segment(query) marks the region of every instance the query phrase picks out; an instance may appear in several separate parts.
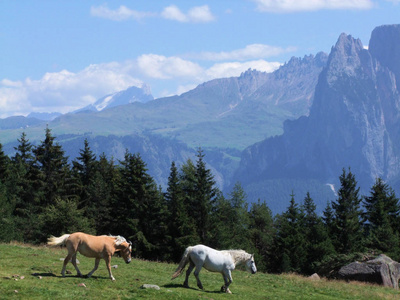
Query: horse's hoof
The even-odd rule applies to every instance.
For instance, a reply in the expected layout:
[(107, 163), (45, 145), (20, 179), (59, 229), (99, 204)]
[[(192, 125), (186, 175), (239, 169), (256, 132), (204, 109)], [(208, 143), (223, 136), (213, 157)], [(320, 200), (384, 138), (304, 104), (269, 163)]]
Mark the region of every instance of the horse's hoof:
[(233, 293), (228, 289), (230, 288), (226, 289), (226, 293), (231, 294)]

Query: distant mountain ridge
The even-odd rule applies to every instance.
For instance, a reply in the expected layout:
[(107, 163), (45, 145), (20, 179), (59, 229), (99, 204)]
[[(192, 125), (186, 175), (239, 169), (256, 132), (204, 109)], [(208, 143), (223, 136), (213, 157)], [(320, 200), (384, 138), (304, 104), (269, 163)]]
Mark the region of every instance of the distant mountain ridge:
[(150, 87), (144, 83), (141, 88), (134, 86), (128, 88), (128, 89), (111, 94), (105, 96), (100, 98), (94, 103), (73, 112), (76, 113), (86, 111), (92, 111), (96, 112), (113, 107), (119, 106), (120, 105), (124, 105), (132, 103), (137, 102), (145, 103), (154, 99), (151, 93)]
[[(267, 139), (247, 148), (242, 155), (240, 168), (236, 172), (235, 179), (241, 181), (246, 187), (264, 194), (280, 178), (291, 179), (287, 185), (293, 184), (295, 180), (319, 182), (319, 193), (326, 192), (328, 183), (336, 183), (343, 167), (350, 167), (365, 192), (371, 186), (377, 176), (397, 186), (400, 174), (400, 97), (397, 83), (400, 79), (399, 56), (400, 44), (400, 25), (378, 27), (373, 31), (368, 49), (364, 49), (361, 41), (345, 34), (341, 35), (330, 53), (327, 65), (321, 73), (316, 87), (315, 98), (308, 117), (304, 116), (294, 121), (285, 121), (283, 135)], [(305, 191), (300, 192), (305, 196)]]

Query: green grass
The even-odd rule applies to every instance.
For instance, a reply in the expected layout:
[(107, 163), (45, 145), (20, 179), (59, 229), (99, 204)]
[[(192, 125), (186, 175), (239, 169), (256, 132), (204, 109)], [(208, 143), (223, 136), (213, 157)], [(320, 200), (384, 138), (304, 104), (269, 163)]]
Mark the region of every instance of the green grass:
[[(233, 282), (231, 286), (232, 295), (218, 292), (223, 283), (221, 275), (202, 270), (200, 276), (206, 291), (198, 290), (192, 274), (189, 281), (191, 288), (187, 289), (182, 287), (183, 275), (171, 282), (170, 278), (176, 267), (175, 264), (152, 262), (135, 259), (127, 266), (121, 258), (113, 257), (111, 264), (119, 267), (112, 270), (116, 281), (112, 282), (108, 277), (108, 273), (103, 260), (92, 278), (78, 278), (71, 263), (66, 268), (74, 273), (63, 278), (59, 275), (62, 267), (62, 260), (66, 255), (66, 249), (41, 247), (13, 243), (11, 244), (0, 244), (0, 299), (133, 299), (249, 299), (253, 300), (260, 299), (400, 299), (400, 294), (398, 290), (373, 285), (322, 280), (314, 281), (307, 278), (291, 274), (277, 275), (258, 273), (254, 275), (238, 270), (233, 272)], [(93, 267), (94, 260), (78, 255), (79, 267), (83, 274), (87, 274)], [(139, 288), (144, 284), (154, 284), (160, 286), (161, 290), (143, 289)], [(78, 286), (83, 282), (87, 287)]]

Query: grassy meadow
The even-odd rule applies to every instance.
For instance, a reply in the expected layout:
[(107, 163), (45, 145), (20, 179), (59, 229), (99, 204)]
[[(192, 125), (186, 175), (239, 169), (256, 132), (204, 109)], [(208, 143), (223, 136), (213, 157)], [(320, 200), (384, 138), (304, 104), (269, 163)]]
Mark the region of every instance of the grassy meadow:
[[(193, 274), (189, 280), (190, 289), (183, 288), (184, 274), (171, 282), (170, 277), (178, 265), (133, 259), (127, 266), (121, 257), (113, 257), (110, 265), (118, 265), (111, 270), (116, 281), (112, 282), (109, 278), (104, 261), (101, 261), (99, 268), (91, 278), (81, 278), (75, 277), (76, 273), (74, 267), (69, 263), (66, 269), (72, 272), (63, 279), (60, 274), (62, 264), (67, 252), (65, 248), (50, 248), (43, 246), (34, 246), (16, 243), (0, 244), (0, 299), (153, 299), (310, 299), (400, 299), (400, 291), (375, 285), (352, 282), (330, 281), (323, 279), (315, 281), (308, 278), (291, 274), (277, 275), (258, 273), (254, 275), (238, 270), (233, 271), (233, 282), (229, 289), (234, 293), (230, 295), (219, 292), (223, 282), (222, 275), (209, 272), (203, 269), (200, 274), (205, 290), (198, 290)], [(78, 254), (79, 268), (83, 274), (87, 274), (94, 266), (94, 260)], [(160, 286), (160, 290), (139, 288), (144, 284), (152, 284)]]

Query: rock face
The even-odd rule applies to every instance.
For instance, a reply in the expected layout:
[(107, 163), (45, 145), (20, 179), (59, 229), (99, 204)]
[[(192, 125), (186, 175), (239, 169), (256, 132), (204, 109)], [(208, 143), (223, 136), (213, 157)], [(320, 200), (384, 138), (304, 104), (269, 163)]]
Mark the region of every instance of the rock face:
[(400, 98), (399, 94), (400, 70), (400, 25), (378, 27), (374, 30), (368, 50), (363, 47), (361, 41), (343, 33), (331, 51), (326, 67), (320, 74), (309, 116), (285, 122), (283, 135), (267, 139), (246, 149), (243, 153), (240, 168), (235, 179), (245, 183), (261, 182), (271, 178), (288, 178), (318, 179), (322, 183), (335, 182), (343, 169), (351, 166), (351, 171), (356, 175), (359, 183), (369, 188), (377, 176), (385, 180), (395, 182), (399, 176), (400, 142)]
[(345, 266), (340, 269), (338, 273), (340, 278), (346, 280), (353, 280), (374, 283), (398, 289), (398, 282), (400, 278), (400, 264), (394, 261), (390, 258), (383, 254), (374, 259), (366, 262), (354, 262)]

